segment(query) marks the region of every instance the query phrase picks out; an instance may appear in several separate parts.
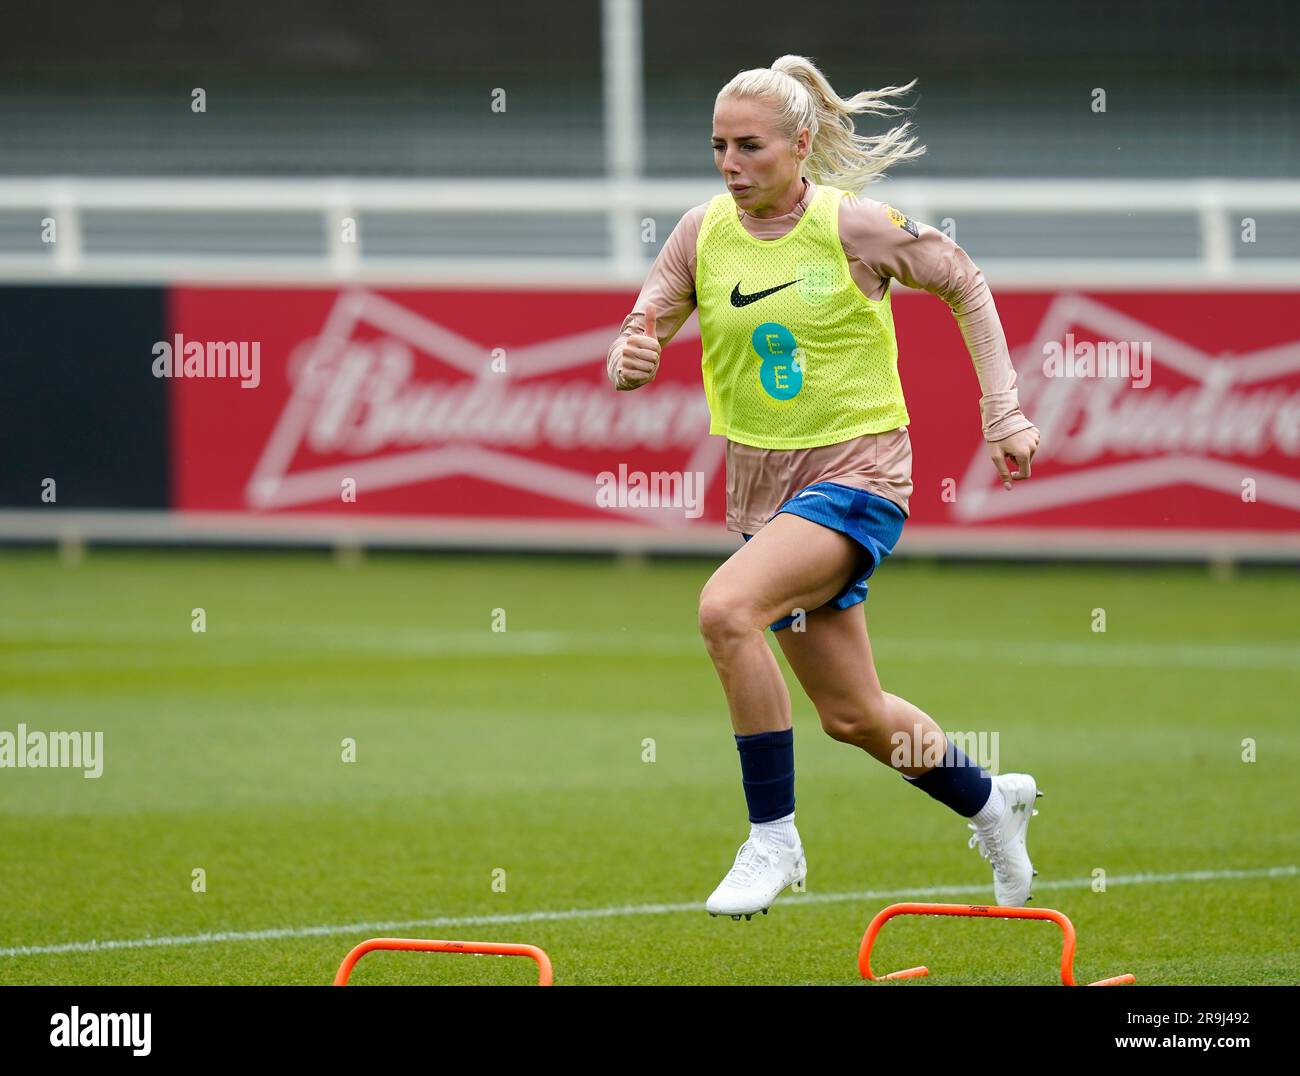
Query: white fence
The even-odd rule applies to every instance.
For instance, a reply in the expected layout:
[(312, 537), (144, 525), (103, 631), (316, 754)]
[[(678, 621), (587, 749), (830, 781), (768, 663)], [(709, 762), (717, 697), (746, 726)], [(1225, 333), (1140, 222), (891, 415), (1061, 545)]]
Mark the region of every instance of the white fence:
[[(0, 210), (30, 241), (22, 250), (0, 249), (0, 281), (368, 283), (494, 286), (638, 286), (658, 245), (646, 237), (648, 218), (660, 243), (684, 211), (722, 191), (721, 181), (624, 179), (553, 181), (494, 179), (484, 181), (71, 178), (0, 179)], [(1184, 216), (1190, 253), (1164, 257), (1159, 250), (1082, 256), (1065, 241), (1031, 257), (983, 256), (971, 249), (992, 286), (1221, 287), (1294, 286), (1300, 279), (1300, 181), (1022, 181), (936, 179), (884, 182), (864, 194), (897, 205), (917, 219), (940, 226), (942, 219), (1010, 219), (1028, 235), (1044, 234), (1067, 220), (1141, 220)], [(215, 231), (233, 215), (265, 214), (267, 223), (307, 214), (317, 219), (319, 230), (312, 253), (203, 253), (166, 249), (115, 251), (86, 242), (87, 214), (111, 221), (114, 213), (144, 232), (180, 214), (198, 215)], [(424, 223), (435, 242), (439, 227), (471, 213), (492, 220), (500, 244), (495, 254), (386, 254), (368, 249), (366, 224), (396, 214)], [(593, 219), (600, 235), (589, 254), (512, 253), (511, 234), (556, 213)], [(1280, 223), (1284, 242), (1261, 258), (1242, 236), (1257, 217)]]

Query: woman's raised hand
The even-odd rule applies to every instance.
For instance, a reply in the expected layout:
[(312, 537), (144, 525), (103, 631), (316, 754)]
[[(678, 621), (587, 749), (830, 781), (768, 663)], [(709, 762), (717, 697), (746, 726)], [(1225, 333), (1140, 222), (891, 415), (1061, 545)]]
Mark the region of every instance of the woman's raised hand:
[(656, 310), (653, 303), (646, 304), (644, 333), (631, 335), (623, 342), (621, 352), (616, 364), (616, 386), (620, 391), (638, 388), (654, 379), (660, 360), (661, 346), (656, 335)]

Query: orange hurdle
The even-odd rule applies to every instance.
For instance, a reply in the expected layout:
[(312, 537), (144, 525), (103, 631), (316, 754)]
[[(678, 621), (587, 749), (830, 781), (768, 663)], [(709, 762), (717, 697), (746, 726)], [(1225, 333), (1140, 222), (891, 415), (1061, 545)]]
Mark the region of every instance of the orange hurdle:
[(534, 959), (538, 966), (539, 975), (538, 986), (552, 986), (552, 967), (548, 955), (540, 948), (526, 944), (488, 942), (385, 938), (375, 938), (362, 942), (349, 952), (340, 966), (333, 983), (336, 987), (347, 985), (350, 974), (357, 961), (367, 953), (377, 950), (394, 950), (482, 954), (506, 956), (525, 956)]
[[(1063, 986), (1076, 986), (1073, 970), (1073, 961), (1076, 944), (1076, 934), (1072, 922), (1061, 912), (1046, 908), (1034, 909), (1023, 907), (980, 906), (934, 903), (898, 903), (885, 908), (874, 917), (862, 939), (858, 959), (858, 967), (863, 978), (876, 981), (927, 976), (930, 972), (924, 965), (881, 975), (873, 974), (870, 967), (870, 953), (877, 936), (886, 921), (898, 915), (936, 915), (1050, 920), (1057, 923), (1063, 931), (1063, 946), (1061, 960), (1061, 977)], [(1135, 976), (1127, 973), (1088, 984), (1094, 986), (1109, 986), (1135, 983)]]

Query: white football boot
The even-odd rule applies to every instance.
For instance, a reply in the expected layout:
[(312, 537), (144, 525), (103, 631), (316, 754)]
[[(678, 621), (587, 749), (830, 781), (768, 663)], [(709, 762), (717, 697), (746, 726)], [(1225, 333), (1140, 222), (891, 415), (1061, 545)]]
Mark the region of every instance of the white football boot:
[(760, 911), (765, 914), (777, 896), (788, 886), (801, 883), (806, 879), (807, 869), (801, 840), (789, 847), (776, 838), (751, 830), (751, 835), (740, 848), (733, 866), (706, 902), (706, 909), (712, 916), (727, 915), (738, 921), (743, 914), (747, 920)]
[(997, 906), (1023, 907), (1031, 900), (1030, 891), (1033, 876), (1038, 873), (1033, 867), (1026, 848), (1027, 829), (1031, 816), (1039, 814), (1033, 803), (1044, 794), (1038, 791), (1033, 776), (1011, 773), (992, 777), (1004, 794), (1005, 806), (999, 818), (989, 826), (981, 828), (970, 822), (967, 827), (975, 831), (968, 840), (968, 847), (974, 848), (978, 842), (983, 858), (988, 859), (993, 867), (995, 896)]

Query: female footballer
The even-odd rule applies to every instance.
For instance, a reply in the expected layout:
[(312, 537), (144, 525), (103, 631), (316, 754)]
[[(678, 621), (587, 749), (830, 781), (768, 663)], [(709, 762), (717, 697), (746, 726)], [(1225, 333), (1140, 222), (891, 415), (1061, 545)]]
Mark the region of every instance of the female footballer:
[[(862, 609), (871, 575), (899, 540), (912, 490), (910, 448), (889, 293), (890, 279), (942, 296), (954, 313), (979, 379), (982, 433), (1006, 491), (1029, 476), (1040, 433), (1018, 408), (1016, 379), (992, 297), (979, 269), (946, 234), (855, 192), (891, 167), (924, 153), (904, 123), (875, 138), (855, 135), (851, 114), (890, 115), (904, 110), (890, 101), (914, 85), (862, 92), (844, 101), (809, 59), (787, 54), (768, 68), (742, 71), (718, 93), (713, 114), (712, 153), (728, 190), (685, 213), (657, 258), (608, 358), (607, 371), (617, 390), (633, 390), (654, 380), (662, 349), (698, 305), (710, 433), (726, 436), (727, 526), (746, 541), (709, 579), (699, 598), (699, 627), (728, 702), (751, 827), (731, 869), (705, 903), (710, 914), (749, 918), (807, 875), (806, 859), (794, 821), (794, 756), (790, 696), (763, 629), (769, 625), (829, 736), (860, 748), (969, 821), (970, 844), (992, 863), (997, 904), (1017, 907), (1029, 900), (1033, 872), (1025, 832), (1039, 791), (1029, 774), (990, 775), (962, 752), (924, 711), (880, 686)], [(919, 726), (923, 745), (909, 747)]]

